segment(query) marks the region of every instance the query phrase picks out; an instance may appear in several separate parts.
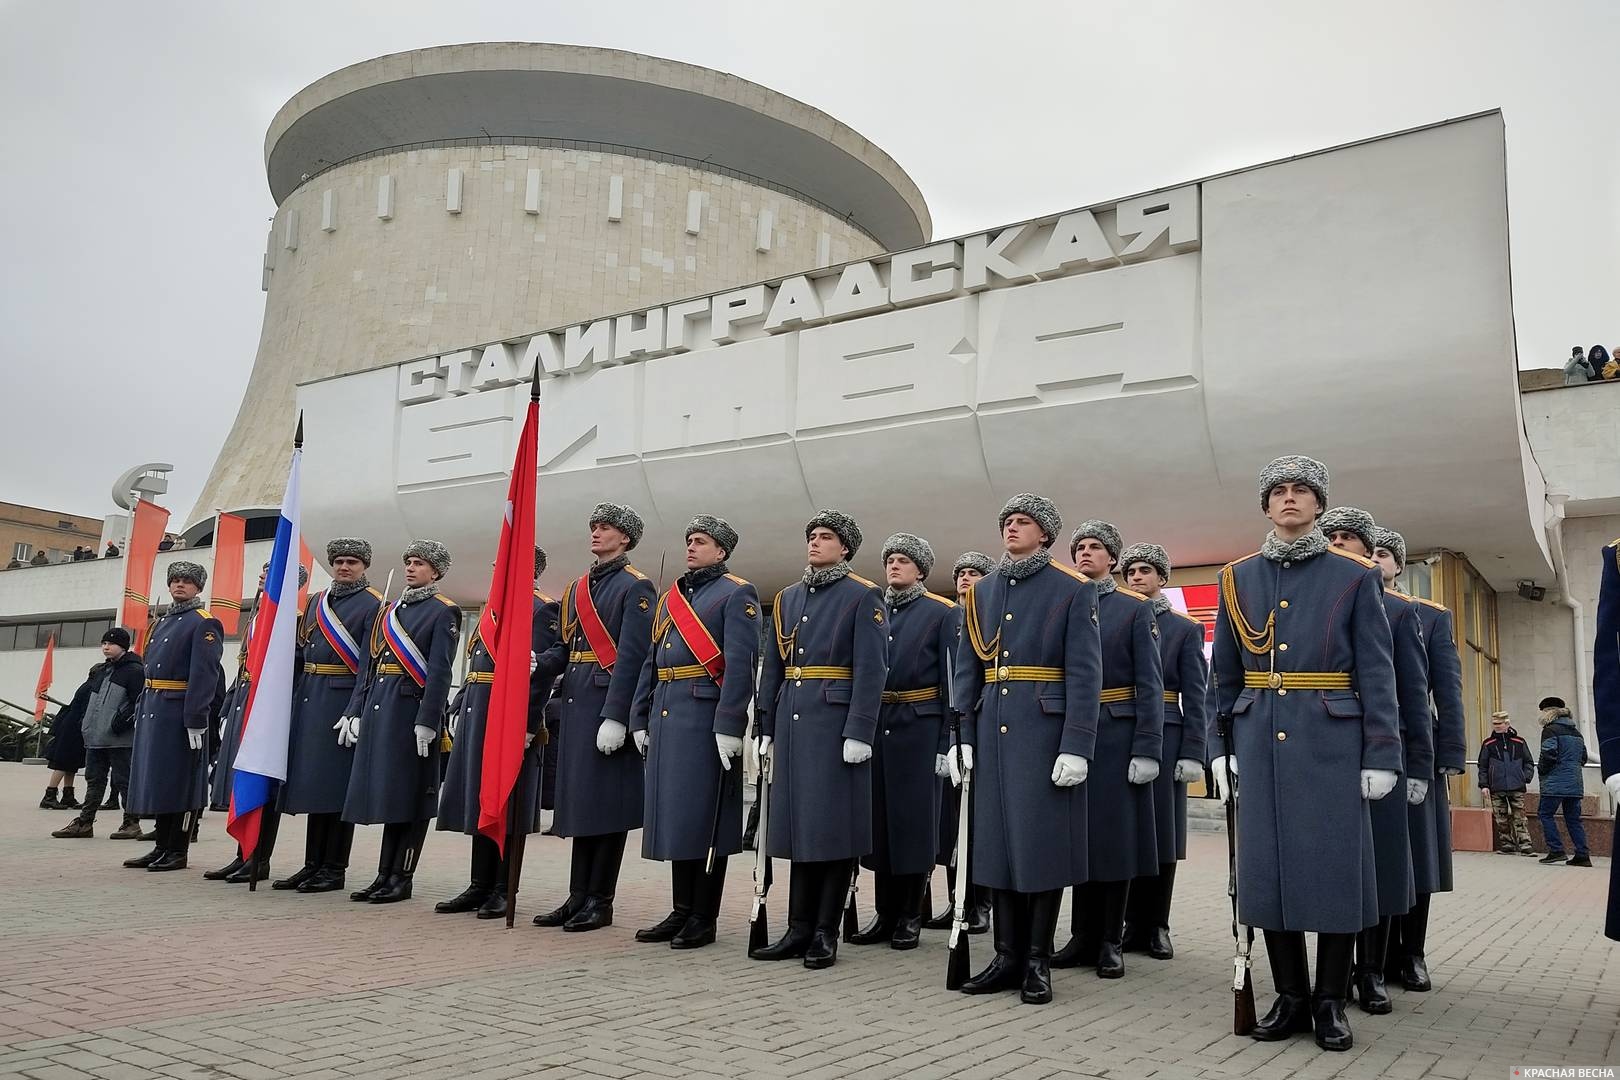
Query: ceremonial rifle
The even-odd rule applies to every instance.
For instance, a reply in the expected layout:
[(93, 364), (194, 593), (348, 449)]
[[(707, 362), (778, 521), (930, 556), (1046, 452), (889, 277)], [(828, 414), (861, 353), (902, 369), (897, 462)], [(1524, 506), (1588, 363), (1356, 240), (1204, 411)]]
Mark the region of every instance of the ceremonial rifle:
[(949, 955), (946, 984), (947, 990), (957, 991), (967, 979), (970, 968), (967, 911), (970, 890), (968, 849), (971, 806), (971, 769), (966, 766), (961, 752), (960, 715), (952, 711), (950, 722), (953, 746), (961, 779), (956, 843), (952, 855), (952, 864), (955, 870), (956, 887), (952, 905), (953, 909), (952, 925), (948, 940)]
[(1250, 1035), (1256, 1025), (1256, 1012), (1251, 973), (1254, 932), (1252, 927), (1243, 926), (1244, 935), (1240, 935), (1239, 928), (1237, 889), (1237, 827), (1238, 791), (1237, 774), (1231, 767), (1234, 757), (1232, 730), (1233, 717), (1229, 714), (1219, 714), (1217, 718), (1217, 730), (1222, 740), (1225, 755), (1228, 796), (1225, 805), (1229, 859), (1228, 891), (1232, 908), (1232, 930), (1235, 951), (1233, 961), (1234, 974), (1232, 986), (1234, 997), (1233, 1034), (1240, 1036)]
[(767, 755), (761, 759), (756, 796), (759, 814), (755, 838), (755, 855), (753, 875), (753, 897), (749, 920), (750, 924), (749, 945), (750, 954), (768, 944), (768, 918), (766, 908), (766, 898), (771, 885), (771, 865), (767, 850), (771, 756)]

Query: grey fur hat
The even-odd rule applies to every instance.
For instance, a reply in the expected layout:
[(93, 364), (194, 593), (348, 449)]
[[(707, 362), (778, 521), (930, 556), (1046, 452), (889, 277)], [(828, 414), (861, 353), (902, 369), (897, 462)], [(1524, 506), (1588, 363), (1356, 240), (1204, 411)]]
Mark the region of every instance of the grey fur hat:
[(1123, 543), (1117, 528), (1110, 523), (1097, 519), (1088, 519), (1080, 524), (1071, 535), (1069, 548), (1071, 561), (1081, 539), (1094, 539), (1102, 543), (1112, 559), (1116, 562), (1120, 559)]
[(412, 542), (403, 552), (402, 561), (412, 558), (418, 558), (430, 564), (441, 579), (446, 575), (451, 565), (451, 556), (445, 545), (435, 540), (421, 539)]
[(548, 563), (546, 552), (540, 546), (536, 545), (534, 549), (534, 577), (539, 578), (546, 570)]
[(1259, 495), (1262, 512), (1266, 509), (1269, 492), (1278, 484), (1288, 482), (1304, 483), (1315, 492), (1324, 511), (1328, 507), (1329, 473), (1325, 464), (1312, 458), (1300, 455), (1287, 455), (1273, 460), (1262, 469), (1259, 475)]
[(373, 563), (373, 548), (368, 540), (357, 538), (336, 538), (328, 541), (326, 548), (326, 555), (328, 566), (335, 559), (341, 557), (350, 557), (357, 558), (368, 567)]
[(175, 561), (169, 565), (165, 582), (166, 584), (177, 580), (188, 581), (194, 584), (200, 590), (206, 587), (208, 575), (204, 567), (194, 562), (186, 561)]
[(1325, 535), (1329, 535), (1334, 531), (1347, 531), (1353, 533), (1363, 541), (1369, 556), (1376, 544), (1377, 527), (1372, 515), (1358, 508), (1347, 506), (1339, 506), (1331, 509), (1322, 514), (1317, 524)]
[(738, 533), (724, 519), (711, 515), (699, 514), (688, 524), (683, 539), (689, 540), (694, 533), (702, 533), (712, 538), (723, 551), (727, 560), (731, 557), (740, 541)]
[(958, 556), (953, 566), (953, 579), (964, 569), (974, 569), (982, 575), (988, 575), (994, 568), (994, 564), (987, 554), (977, 551), (967, 551)]
[[(308, 570), (300, 563), (298, 567), (298, 584), (301, 589), (308, 584), (309, 574)], [(268, 562), (264, 564), (263, 570), (267, 573), (270, 565)]]
[(1391, 553), (1402, 570), (1406, 569), (1407, 559), (1407, 546), (1403, 535), (1394, 530), (1382, 527), (1376, 527), (1373, 535), (1374, 547), (1383, 547)]
[(1155, 569), (1164, 580), (1168, 581), (1171, 575), (1172, 564), (1166, 550), (1160, 545), (1148, 543), (1137, 543), (1126, 547), (1119, 557), (1119, 567), (1122, 572), (1127, 572), (1135, 563), (1146, 563)]
[(1042, 546), (1048, 549), (1062, 533), (1062, 518), (1054, 502), (1043, 496), (1031, 493), (1020, 493), (1009, 499), (1002, 509), (998, 518), (998, 529), (1004, 529), (1007, 518), (1015, 513), (1025, 514), (1034, 520), (1049, 539)]
[(925, 579), (931, 571), (935, 562), (935, 554), (930, 544), (924, 538), (905, 532), (898, 532), (889, 536), (884, 543), (881, 557), (885, 564), (891, 554), (898, 553), (906, 556), (919, 567), (921, 578)]
[(591, 513), (588, 524), (593, 526), (599, 523), (605, 523), (618, 529), (629, 538), (629, 549), (633, 549), (640, 543), (644, 530), (644, 522), (640, 515), (629, 505), (603, 502), (596, 505)]
[(828, 528), (838, 536), (849, 552), (848, 559), (854, 559), (862, 542), (862, 533), (855, 519), (839, 511), (832, 509), (821, 509), (805, 524), (805, 533), (807, 541), (811, 532), (818, 527)]

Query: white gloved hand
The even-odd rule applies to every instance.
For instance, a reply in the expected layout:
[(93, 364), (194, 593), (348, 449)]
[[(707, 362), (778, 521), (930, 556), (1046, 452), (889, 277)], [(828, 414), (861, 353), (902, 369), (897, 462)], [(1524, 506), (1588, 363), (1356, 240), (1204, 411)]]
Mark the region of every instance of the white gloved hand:
[(845, 764), (852, 765), (862, 764), (870, 759), (872, 755), (872, 748), (871, 744), (847, 738), (843, 740), (842, 758)]
[(742, 751), (742, 737), (725, 734), (716, 733), (714, 737), (720, 762), (724, 771), (730, 771), (732, 764), (732, 759), (739, 757)]
[(1406, 796), (1407, 803), (1411, 805), (1419, 805), (1425, 801), (1429, 788), (1429, 781), (1421, 779), (1408, 778)]
[(345, 716), (340, 716), (332, 727), (335, 732), (338, 745), (343, 748), (353, 747), (354, 743), (349, 736), (349, 718)]
[(536, 733), (532, 732), (525, 732), (524, 747), (527, 751), (532, 745), (536, 737)]
[(1606, 777), (1604, 782), (1612, 800), (1616, 803), (1620, 805), (1620, 771)]
[(763, 769), (771, 755), (773, 743), (773, 738), (768, 735), (758, 735), (756, 739), (756, 755)]
[(428, 756), (433, 742), (438, 734), (434, 729), (420, 725), (415, 725), (413, 729), (415, 737), (418, 756), (424, 758)]
[(1204, 774), (1203, 762), (1193, 759), (1178, 759), (1174, 764), (1173, 780), (1178, 783), (1190, 783), (1202, 779)]
[(187, 734), (189, 749), (193, 751), (201, 750), (203, 748), (205, 739), (207, 734), (206, 729), (195, 729), (187, 728)]
[(1382, 799), (1393, 790), (1399, 778), (1398, 773), (1392, 770), (1364, 769), (1360, 773), (1362, 795), (1364, 799), (1374, 801)]
[(596, 739), (596, 746), (599, 751), (605, 754), (612, 754), (623, 747), (627, 732), (626, 726), (620, 721), (605, 718), (600, 724)]
[(530, 675), (532, 676), (537, 669), (538, 664), (536, 651), (531, 650), (530, 657)]
[(452, 712), (448, 719), (448, 734), (453, 741), (457, 736), (459, 728), (460, 710)]
[(967, 744), (961, 744), (952, 748), (947, 754), (947, 765), (952, 785), (959, 788), (963, 781), (965, 774), (974, 768), (974, 748)]
[(1128, 765), (1127, 778), (1129, 783), (1137, 785), (1150, 783), (1156, 779), (1160, 771), (1160, 763), (1155, 759), (1148, 757), (1136, 756), (1131, 758)]
[(1230, 801), (1232, 790), (1231, 780), (1239, 774), (1235, 758), (1228, 756), (1220, 756), (1210, 762), (1210, 774), (1218, 799), (1224, 803)]
[(643, 729), (632, 732), (632, 736), (636, 750), (645, 758), (650, 740), (650, 731), (646, 729)]
[(1439, 772), (1442, 776), (1451, 777), (1462, 775), (1463, 770), (1459, 768), (1448, 766), (1439, 768)]
[(941, 753), (936, 753), (935, 768), (935, 777), (943, 779), (950, 777), (950, 769), (948, 755)]
[(1079, 755), (1067, 754), (1059, 754), (1056, 759), (1051, 777), (1052, 783), (1059, 787), (1074, 787), (1086, 780), (1089, 770), (1089, 761)]

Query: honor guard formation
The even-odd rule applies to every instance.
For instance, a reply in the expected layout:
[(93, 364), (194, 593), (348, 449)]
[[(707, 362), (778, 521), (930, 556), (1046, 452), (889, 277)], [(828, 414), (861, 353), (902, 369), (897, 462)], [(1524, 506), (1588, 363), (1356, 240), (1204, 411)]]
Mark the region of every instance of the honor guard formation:
[[(268, 878), (277, 814), (306, 816), (303, 865), (270, 887), (305, 894), (344, 890), (355, 824), (383, 824), (376, 876), (348, 899), (377, 905), (406, 901), (429, 828), (471, 836), (468, 887), (434, 910), (507, 919), (511, 856), (548, 808), (571, 848), (568, 893), (532, 923), (571, 934), (609, 927), (628, 833), (641, 829), (641, 857), (669, 864), (670, 914), (634, 937), (685, 951), (717, 942), (728, 860), (744, 850), (746, 740), (759, 764), (748, 958), (830, 968), (843, 946), (917, 949), (927, 931), (949, 931), (949, 988), (1051, 1003), (1054, 968), (1091, 968), (1100, 979), (1125, 978), (1128, 952), (1168, 962), (1177, 864), (1187, 856), (1187, 784), (1209, 777), (1230, 821), (1236, 1032), (1269, 1041), (1309, 1033), (1327, 1051), (1353, 1045), (1346, 1007), (1389, 1014), (1391, 986), (1430, 990), (1425, 945), (1432, 894), (1453, 889), (1447, 780), (1464, 769), (1461, 671), (1449, 612), (1396, 590), (1406, 542), (1363, 510), (1330, 506), (1328, 468), (1307, 456), (1282, 456), (1260, 471), (1257, 499), (1271, 527), (1259, 549), (1222, 569), (1211, 663), (1203, 624), (1170, 606), (1171, 559), (1162, 545), (1125, 542), (1110, 522), (1087, 519), (1068, 534), (1054, 501), (1029, 492), (1011, 497), (997, 517), (1001, 554), (961, 553), (941, 591), (930, 591), (937, 554), (925, 538), (897, 531), (880, 545), (881, 584), (853, 572), (864, 538), (854, 518), (829, 508), (806, 522), (804, 576), (766, 601), (730, 565), (742, 538), (723, 518), (699, 514), (686, 529), (685, 572), (664, 591), (630, 562), (644, 525), (632, 507), (602, 502), (587, 520), (592, 566), (555, 599), (533, 591), (527, 728), (503, 846), (479, 830), (484, 739), (496, 669), (491, 619), (463, 636), (461, 609), (438, 589), (452, 556), (439, 542), (419, 539), (402, 552), (403, 592), (392, 598), (370, 586), (371, 544), (345, 537), (325, 545), (333, 583), (310, 598), (299, 625), (288, 769), (254, 854), (203, 875), (233, 883)], [(87, 703), (104, 781), (129, 774), (125, 833), (153, 817), (152, 850), (124, 864), (154, 872), (183, 871), (201, 808), (225, 808), (249, 685), (246, 636), (230, 688), (221, 681), (222, 626), (198, 603), (204, 568), (180, 561), (169, 568), (170, 607), (151, 631), (143, 684), (111, 672)], [(1250, 959), (1260, 930), (1274, 998), (1254, 1016)], [(786, 922), (772, 941), (766, 905), (774, 873), (786, 873)], [(975, 974), (967, 971), (967, 935), (989, 933), (994, 955)], [(59, 835), (89, 836), (102, 789), (94, 781), (85, 813)], [(928, 883), (942, 864), (950, 903), (936, 915)], [(211, 720), (225, 717), (208, 784)], [(118, 661), (130, 638), (115, 628), (107, 654)], [(534, 549), (536, 585), (547, 557)]]

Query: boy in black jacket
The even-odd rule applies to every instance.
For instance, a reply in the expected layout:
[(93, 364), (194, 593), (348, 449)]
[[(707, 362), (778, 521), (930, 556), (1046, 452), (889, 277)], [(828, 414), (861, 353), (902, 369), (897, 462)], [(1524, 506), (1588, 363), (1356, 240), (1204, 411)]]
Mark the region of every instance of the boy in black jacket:
[(1495, 826), (1497, 853), (1534, 856), (1524, 806), (1524, 796), (1527, 785), (1534, 773), (1535, 765), (1525, 741), (1511, 725), (1508, 712), (1495, 712), (1492, 717), (1492, 734), (1481, 745), (1477, 767), (1480, 790), (1491, 806)]

